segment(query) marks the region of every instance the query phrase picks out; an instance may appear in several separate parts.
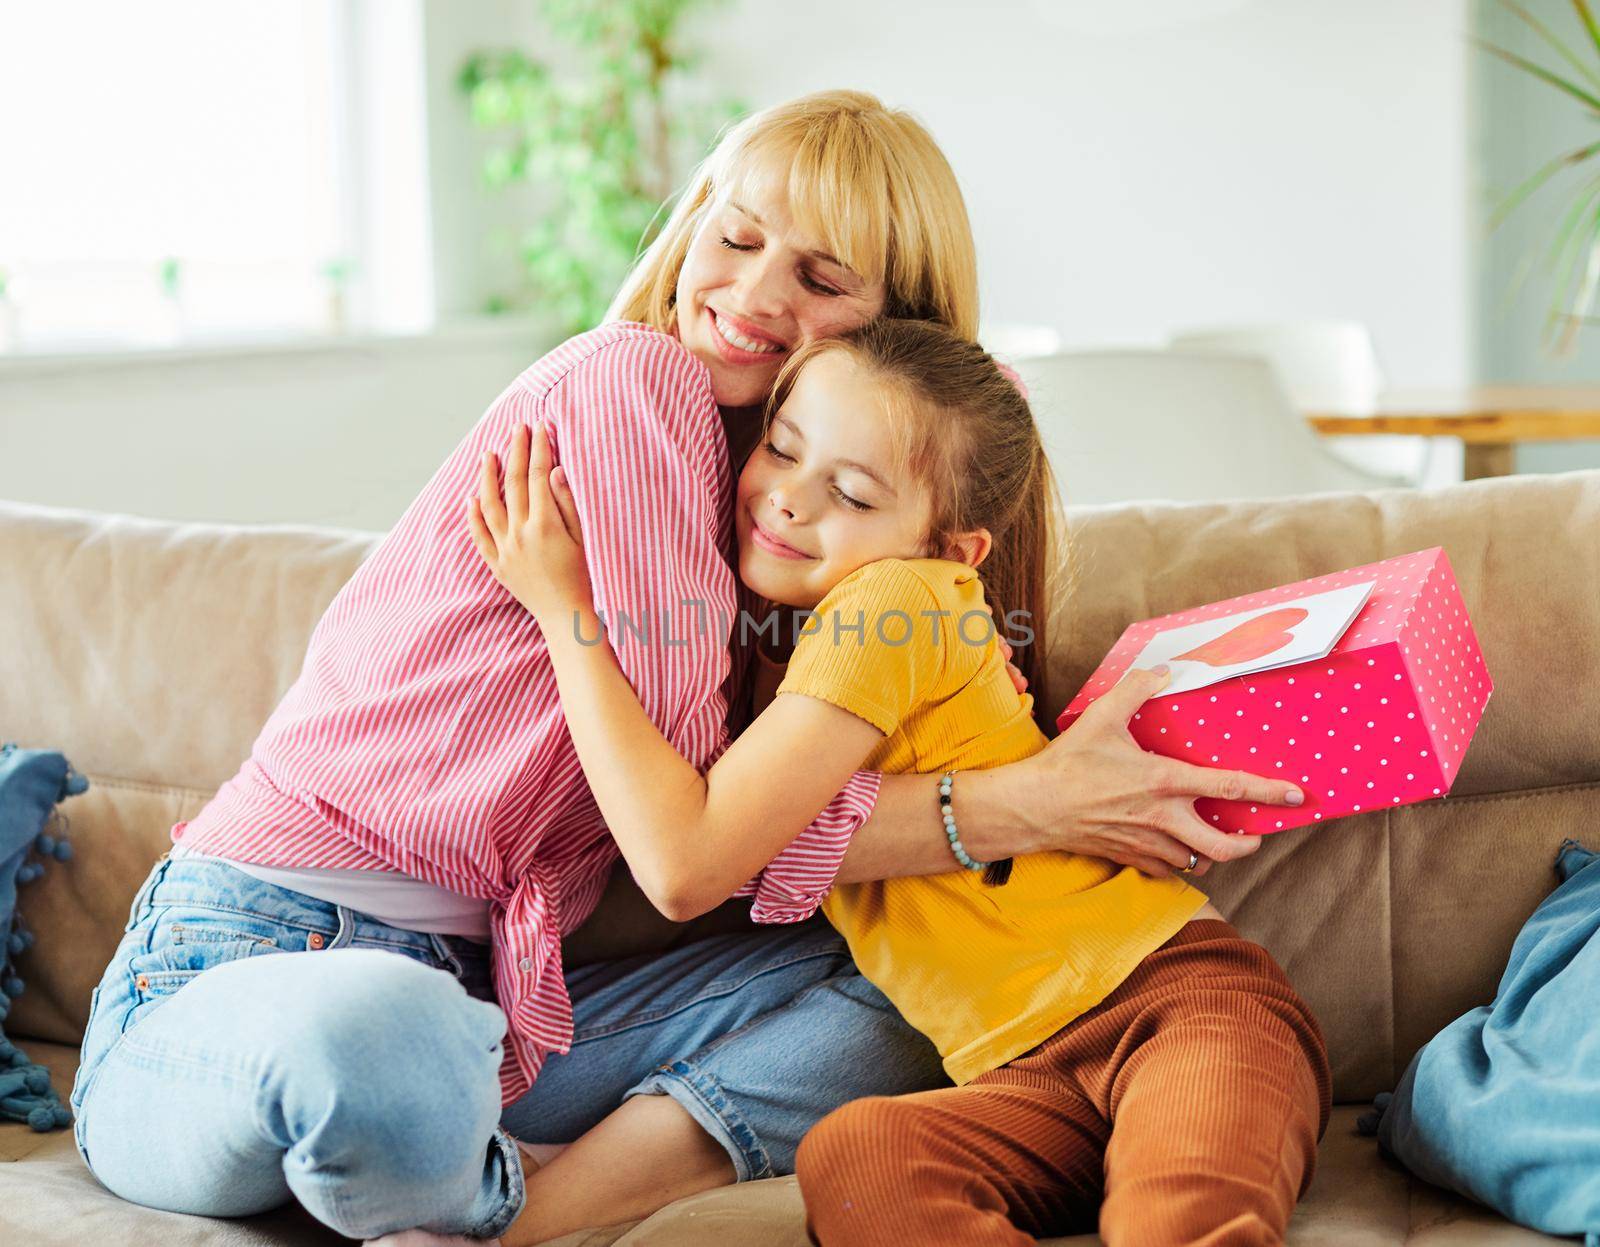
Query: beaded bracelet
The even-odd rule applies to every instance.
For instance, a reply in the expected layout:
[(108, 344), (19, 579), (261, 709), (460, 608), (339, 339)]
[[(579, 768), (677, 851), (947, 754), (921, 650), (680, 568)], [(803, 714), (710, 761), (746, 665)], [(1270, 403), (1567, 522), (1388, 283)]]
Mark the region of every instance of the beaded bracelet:
[(940, 809), (945, 832), (952, 852), (961, 866), (971, 872), (983, 874), (985, 883), (991, 886), (1001, 886), (1008, 882), (1014, 862), (1009, 858), (986, 863), (973, 858), (967, 853), (959, 837), (951, 803), (954, 771), (943, 774), (939, 786)]
[(941, 813), (945, 832), (952, 852), (960, 864), (969, 871), (982, 872), (989, 864), (972, 858), (966, 851), (960, 840), (951, 804), (954, 772), (946, 772), (942, 777), (939, 784), (939, 796)]

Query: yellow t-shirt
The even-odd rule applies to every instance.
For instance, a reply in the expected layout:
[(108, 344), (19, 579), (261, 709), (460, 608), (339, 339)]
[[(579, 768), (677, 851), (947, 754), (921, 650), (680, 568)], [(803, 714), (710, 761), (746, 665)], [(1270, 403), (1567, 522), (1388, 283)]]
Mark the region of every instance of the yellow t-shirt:
[[(905, 1019), (935, 1042), (950, 1077), (959, 1085), (1028, 1051), (1109, 995), (1145, 957), (1166, 942), (1206, 903), (1206, 897), (1179, 878), (1156, 879), (1103, 861), (1058, 852), (1018, 857), (1009, 883), (992, 888), (970, 871), (835, 886), (822, 908), (846, 940), (861, 972), (887, 995)], [(958, 562), (924, 559), (879, 561), (848, 576), (825, 598), (798, 643), (777, 693), (810, 695), (852, 712), (886, 734), (862, 768), (891, 773), (937, 773), (993, 767), (1025, 758), (1043, 749), (1047, 741), (1031, 718), (1032, 697), (1016, 693), (1007, 675), (976, 571)], [(934, 786), (929, 783), (930, 835), (940, 832)], [(955, 808), (960, 809), (960, 777), (955, 782)]]

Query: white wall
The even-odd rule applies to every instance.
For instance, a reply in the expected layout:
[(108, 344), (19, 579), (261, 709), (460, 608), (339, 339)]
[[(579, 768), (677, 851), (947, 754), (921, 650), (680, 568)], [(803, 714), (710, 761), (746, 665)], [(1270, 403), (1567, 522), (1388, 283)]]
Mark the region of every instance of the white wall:
[[(1371, 326), (1390, 381), (1402, 385), (1456, 384), (1469, 378), (1473, 287), (1468, 258), (1465, 4), (1457, 0), (1149, 0), (1137, 5), (1094, 0), (928, 0), (916, 5), (845, 0), (736, 0), (716, 8), (697, 30), (712, 50), (708, 66), (754, 107), (825, 87), (858, 86), (919, 115), (946, 151), (964, 187), (977, 239), (986, 319), (1050, 323), (1075, 347), (1158, 343), (1179, 327), (1268, 319), (1350, 317)], [(1106, 30), (1148, 20), (1145, 29)]]
[(506, 322), (424, 337), (338, 342), (290, 350), (213, 351), (68, 364), (43, 360), (0, 363), (0, 497), (49, 505), (182, 519), (259, 523), (311, 523), (380, 531), (390, 527), (496, 395), (541, 352), (526, 325)]

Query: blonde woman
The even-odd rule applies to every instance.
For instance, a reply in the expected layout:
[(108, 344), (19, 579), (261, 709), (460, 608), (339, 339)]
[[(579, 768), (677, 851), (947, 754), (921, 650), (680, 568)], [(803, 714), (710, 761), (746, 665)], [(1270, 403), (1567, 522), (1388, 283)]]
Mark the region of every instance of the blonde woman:
[[(79, 1152), (108, 1189), (145, 1205), (211, 1215), (245, 1215), (296, 1200), (338, 1233), (359, 1239), (405, 1228), (525, 1241), (567, 1226), (634, 1218), (695, 1189), (791, 1169), (798, 1139), (821, 1114), (855, 1096), (912, 1090), (938, 1079), (937, 1054), (856, 974), (835, 935), (810, 924), (695, 944), (668, 956), (562, 973), (560, 940), (591, 912), (617, 855), (567, 736), (542, 633), (476, 554), (465, 505), (521, 425), (544, 426), (581, 516), (595, 598), (624, 671), (657, 728), (702, 769), (725, 748), (734, 577), (726, 559), (732, 516), (730, 467), (759, 432), (758, 407), (788, 353), (884, 313), (940, 321), (970, 339), (977, 324), (975, 263), (962, 200), (948, 164), (919, 124), (863, 95), (838, 92), (805, 98), (750, 117), (718, 145), (619, 297), (615, 321), (560, 346), (510, 384), (330, 606), (313, 634), (304, 667), (236, 775), (174, 840), (134, 900), (128, 929), (95, 995), (73, 1098)], [(1133, 744), (1106, 697), (1102, 713), (1029, 761), (969, 777), (960, 812), (969, 849), (987, 859), (1057, 847), (1166, 873), (1257, 847), (1203, 827), (1188, 803), (1201, 794), (1284, 800), (1287, 784), (1149, 758)], [(759, 922), (792, 925), (809, 916), (834, 882), (954, 870), (927, 779), (860, 773), (779, 857), (629, 858), (638, 885), (667, 916), (683, 919), (745, 894)], [(515, 1135), (551, 1143), (582, 1137), (539, 1171), (531, 1210)], [(673, 1158), (645, 1172), (620, 1162), (644, 1138)]]

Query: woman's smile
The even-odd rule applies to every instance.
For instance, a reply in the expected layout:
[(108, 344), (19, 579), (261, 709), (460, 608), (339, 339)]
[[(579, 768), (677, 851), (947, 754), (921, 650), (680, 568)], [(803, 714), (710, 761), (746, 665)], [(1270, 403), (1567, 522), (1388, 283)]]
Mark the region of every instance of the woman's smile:
[(768, 363), (770, 357), (783, 353), (787, 348), (780, 339), (755, 327), (751, 322), (708, 306), (706, 310), (714, 332), (713, 340), (731, 362), (744, 362), (745, 358), (752, 362)]

